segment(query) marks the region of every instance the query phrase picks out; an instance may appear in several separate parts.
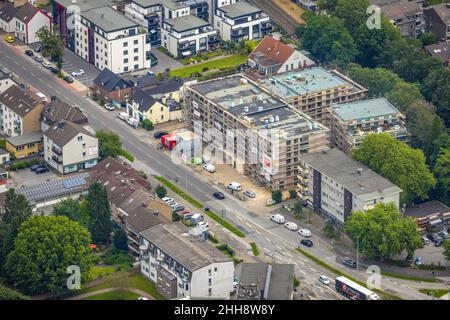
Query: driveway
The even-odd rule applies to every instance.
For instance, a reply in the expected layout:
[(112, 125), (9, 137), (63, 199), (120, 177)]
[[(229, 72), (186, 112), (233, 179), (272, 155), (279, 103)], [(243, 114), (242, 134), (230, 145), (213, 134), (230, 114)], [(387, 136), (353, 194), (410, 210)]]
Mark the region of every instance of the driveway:
[(158, 60), (158, 64), (150, 69), (152, 71), (156, 73), (164, 72), (167, 68), (171, 70), (182, 67), (184, 65), (183, 64), (165, 54), (158, 50), (156, 46), (152, 48), (152, 53), (156, 56)]
[(79, 81), (89, 88), (93, 81), (98, 75), (101, 71), (91, 64), (81, 58), (74, 53), (70, 49), (65, 48), (64, 56), (64, 60), (62, 69), (69, 74), (76, 70), (83, 69), (86, 73), (82, 76), (74, 77)]

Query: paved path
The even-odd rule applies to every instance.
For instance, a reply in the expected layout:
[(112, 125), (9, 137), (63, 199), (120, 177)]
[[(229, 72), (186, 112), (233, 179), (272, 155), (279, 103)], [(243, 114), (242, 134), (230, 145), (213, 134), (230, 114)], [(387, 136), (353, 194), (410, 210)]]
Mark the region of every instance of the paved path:
[[(117, 288), (105, 288), (107, 289), (103, 289), (90, 292), (82, 294), (65, 299), (66, 300), (82, 300), (89, 297), (101, 294), (118, 290)], [(124, 288), (125, 290), (130, 291), (137, 294), (150, 300), (154, 300), (154, 298), (150, 295), (144, 291), (134, 288)]]

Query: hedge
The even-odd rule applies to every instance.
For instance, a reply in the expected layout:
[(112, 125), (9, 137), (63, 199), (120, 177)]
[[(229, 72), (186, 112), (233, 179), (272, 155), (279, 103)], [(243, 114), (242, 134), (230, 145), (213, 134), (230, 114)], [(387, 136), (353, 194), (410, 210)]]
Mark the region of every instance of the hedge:
[(252, 249), (254, 256), (258, 256), (259, 255), (259, 251), (255, 242), (251, 242), (250, 245)]
[(134, 162), (134, 156), (129, 153), (129, 152), (125, 150), (121, 150), (120, 155), (121, 155), (125, 158), (131, 162)]
[(25, 169), (37, 164), (40, 162), (38, 159), (32, 159), (32, 160), (17, 162), (13, 163), (10, 167), (9, 169), (12, 170), (16, 170)]

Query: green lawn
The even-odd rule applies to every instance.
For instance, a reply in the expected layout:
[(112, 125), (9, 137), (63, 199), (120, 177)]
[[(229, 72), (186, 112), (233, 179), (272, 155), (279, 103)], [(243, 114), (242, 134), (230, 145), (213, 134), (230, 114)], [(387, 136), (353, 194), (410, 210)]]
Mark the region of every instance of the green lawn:
[(196, 73), (202, 73), (205, 67), (209, 69), (209, 70), (214, 69), (225, 69), (230, 68), (237, 67), (247, 61), (247, 55), (242, 55), (237, 54), (231, 56), (220, 59), (209, 61), (195, 65), (181, 68), (170, 71), (169, 77), (173, 78), (174, 77), (187, 78), (191, 77), (191, 74)]
[(432, 289), (420, 289), (419, 292), (426, 294), (430, 294), (430, 293), (435, 297), (439, 298), (443, 296), (448, 293), (449, 293), (449, 290), (445, 289), (440, 290)]
[(92, 266), (90, 270), (90, 280), (94, 280), (100, 277), (104, 277), (115, 272), (116, 271), (116, 267), (112, 266)]
[(82, 300), (137, 300), (140, 296), (140, 295), (130, 291), (125, 291), (121, 292), (117, 291), (112, 291), (110, 292), (102, 293), (97, 295), (91, 296), (84, 299)]

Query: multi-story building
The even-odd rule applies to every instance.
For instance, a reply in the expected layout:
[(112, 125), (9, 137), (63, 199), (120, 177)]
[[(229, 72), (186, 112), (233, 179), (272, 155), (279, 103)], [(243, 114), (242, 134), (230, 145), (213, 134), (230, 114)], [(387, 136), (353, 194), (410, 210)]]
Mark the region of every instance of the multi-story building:
[(50, 102), (46, 104), (44, 109), (41, 114), (41, 131), (44, 132), (48, 129), (56, 124), (61, 121), (65, 120), (79, 125), (83, 127), (88, 126), (88, 119), (83, 110), (76, 106), (72, 106), (66, 103), (57, 97), (52, 95)]
[(15, 24), (16, 24), (14, 32), (16, 37), (26, 44), (30, 44), (35, 43), (40, 41), (37, 35), (37, 33), (41, 28), (46, 27), (51, 30), (51, 19), (46, 13), (29, 3), (25, 3), (22, 7), (21, 6), (15, 15)]
[(169, 299), (178, 298), (209, 298), (228, 299), (233, 288), (234, 265), (232, 260), (216, 248), (197, 236), (188, 235), (188, 228), (180, 223), (175, 223), (170, 225), (160, 224), (141, 232), (140, 251), (141, 273), (155, 283), (158, 291)]
[(312, 67), (297, 71), (285, 73), (268, 78), (259, 80), (259, 83), (277, 97), (284, 100), (298, 110), (306, 114), (325, 125), (329, 127), (329, 109), (332, 103), (337, 103), (358, 100), (364, 97), (367, 89), (335, 70), (328, 71), (321, 67)]
[(62, 174), (67, 174), (91, 168), (95, 166), (99, 155), (98, 144), (98, 139), (91, 133), (82, 127), (69, 121), (61, 121), (56, 124), (44, 132), (44, 159), (48, 164)]
[(9, 88), (14, 84), (13, 80), (6, 74), (2, 71), (0, 69), (0, 94), (7, 90)]
[(163, 20), (172, 19), (184, 16), (191, 15), (196, 16), (206, 21), (211, 22), (212, 12), (213, 8), (212, 8), (214, 0), (161, 0), (162, 6), (162, 16)]
[(11, 4), (7, 2), (1, 7), (0, 8), (0, 28), (2, 29), (7, 33), (12, 33), (15, 31), (16, 25), (15, 20), (15, 16), (18, 10), (18, 9)]
[(161, 42), (161, 29), (162, 9), (161, 0), (132, 0), (131, 2), (125, 5), (125, 15), (132, 20), (144, 27), (148, 29), (147, 40), (151, 45), (159, 45)]
[(426, 30), (435, 33), (438, 37), (438, 41), (450, 41), (450, 3), (444, 3), (438, 4), (424, 9), (426, 24)]
[(389, 19), (393, 24), (399, 28), (402, 34), (408, 37), (415, 38), (419, 36), (424, 33), (426, 28), (424, 15), (423, 9), (419, 4), (414, 1), (410, 1), (402, 0), (402, 1), (390, 4), (385, 5), (381, 7), (381, 11), (387, 19)]
[(11, 137), (19, 136), (19, 135), (36, 132), (40, 131), (40, 116), (45, 104), (40, 97), (28, 90), (22, 90), (18, 85), (13, 85), (3, 92), (0, 96), (0, 128), (3, 133)]
[(260, 9), (245, 1), (241, 1), (228, 5), (222, 6), (216, 9), (214, 20), (214, 26), (219, 32), (222, 39), (225, 40), (237, 42), (244, 40), (260, 39), (269, 33), (272, 29), (269, 16)]
[(179, 58), (193, 55), (199, 52), (207, 51), (218, 45), (220, 41), (217, 30), (215, 30), (207, 21), (192, 15), (187, 15), (172, 19), (164, 20), (161, 32), (161, 45), (169, 51), (169, 53), (175, 57)]
[(332, 220), (336, 224), (344, 224), (352, 211), (361, 211), (365, 212), (373, 207), (380, 202), (386, 203), (393, 202), (398, 209), (399, 205), (401, 189), (386, 179), (377, 174), (367, 167), (352, 159), (336, 148), (326, 151), (301, 155), (298, 168), (299, 170), (298, 196), (310, 207), (317, 213)]
[(339, 104), (333, 104), (331, 108), (331, 140), (337, 147), (349, 155), (351, 155), (352, 150), (359, 147), (363, 138), (370, 134), (383, 132), (388, 133), (398, 140), (405, 142), (409, 141), (409, 135), (405, 125), (405, 117), (388, 101), (384, 98), (374, 98), (376, 99), (365, 100)]
[(101, 70), (107, 68), (116, 73), (121, 73), (134, 71), (149, 68), (151, 63), (150, 56), (150, 44), (146, 42), (146, 33), (141, 30), (139, 25), (134, 22), (115, 10), (111, 7), (101, 7), (84, 11), (75, 18), (75, 41), (74, 52), (81, 57)]
[(437, 43), (428, 45), (424, 47), (426, 54), (427, 52), (430, 56), (435, 57), (441, 60), (442, 60), (443, 66), (448, 67), (450, 66), (450, 41), (443, 41)]
[(7, 151), (17, 159), (26, 158), (34, 155), (38, 155), (40, 151), (41, 151), (43, 147), (42, 136), (42, 132), (34, 132), (18, 136), (6, 138), (6, 147)]
[[(228, 77), (221, 78), (185, 86), (184, 91), (185, 112), (189, 124), (197, 135), (207, 142), (215, 149), (215, 161), (229, 164), (241, 174), (246, 174), (272, 189), (284, 189), (295, 186), (297, 182), (297, 165), (301, 154), (311, 152), (326, 150), (329, 146), (329, 130), (309, 117), (295, 110), (250, 79), (242, 75), (233, 75)], [(221, 157), (218, 152), (224, 153)]]

